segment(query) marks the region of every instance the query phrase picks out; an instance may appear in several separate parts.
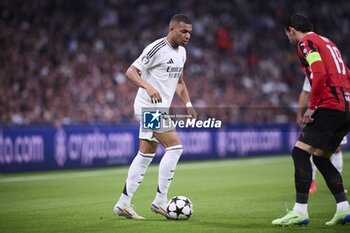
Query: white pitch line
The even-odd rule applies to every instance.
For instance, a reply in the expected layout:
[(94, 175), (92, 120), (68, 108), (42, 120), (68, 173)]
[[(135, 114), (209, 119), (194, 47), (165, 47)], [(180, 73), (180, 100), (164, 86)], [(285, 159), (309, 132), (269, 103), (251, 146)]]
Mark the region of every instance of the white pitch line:
[[(106, 171), (90, 171), (76, 172), (68, 171), (71, 173), (59, 174), (33, 175), (24, 175), (16, 177), (8, 177), (0, 178), (0, 183), (6, 183), (25, 182), (36, 181), (51, 180), (71, 178), (92, 177), (110, 175), (125, 175), (127, 172), (127, 168), (120, 169), (116, 168), (115, 170), (109, 169)], [(280, 157), (271, 157), (269, 158), (252, 158), (245, 160), (225, 160), (205, 162), (192, 163), (182, 163), (178, 165), (177, 170), (189, 170), (202, 169), (222, 167), (232, 167), (246, 165), (252, 166), (253, 165), (268, 164), (281, 163)], [(158, 172), (158, 166), (150, 166), (147, 171), (149, 173)]]

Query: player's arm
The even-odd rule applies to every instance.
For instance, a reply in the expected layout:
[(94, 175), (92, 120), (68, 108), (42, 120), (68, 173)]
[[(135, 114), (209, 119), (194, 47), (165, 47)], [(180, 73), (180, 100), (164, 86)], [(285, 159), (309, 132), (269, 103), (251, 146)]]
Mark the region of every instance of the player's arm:
[(303, 41), (298, 44), (298, 53), (302, 60), (305, 60), (307, 63), (311, 72), (310, 77), (312, 80), (312, 84), (309, 104), (308, 108), (304, 114), (303, 119), (303, 123), (307, 124), (313, 122), (313, 115), (320, 100), (323, 91), (325, 87), (326, 79), (327, 79), (325, 67), (322, 59), (317, 47), (313, 44), (311, 40)]
[(310, 93), (304, 90), (303, 89), (300, 93), (298, 100), (298, 107), (296, 119), (297, 123), (300, 126), (298, 127), (302, 127), (304, 126), (303, 119), (303, 114), (305, 110), (305, 109), (308, 105), (308, 104)]
[(187, 113), (193, 117), (191, 118), (197, 118), (197, 113), (194, 109), (191, 103), (187, 88), (184, 80), (183, 73), (180, 76), (179, 81), (176, 88), (176, 93), (184, 104), (185, 104), (187, 109)]
[(317, 51), (313, 51), (306, 56), (306, 60), (308, 63), (311, 69), (312, 83), (310, 100), (308, 109), (309, 108), (314, 110), (317, 106), (320, 99), (322, 93), (325, 87), (326, 80), (327, 78), (326, 74), (326, 70), (322, 59), (318, 51), (316, 50)]
[(144, 88), (147, 92), (150, 98), (151, 98), (151, 102), (154, 103), (162, 102), (162, 99), (159, 92), (150, 84), (139, 75), (140, 72), (135, 66), (131, 65), (128, 69), (126, 73), (126, 76), (128, 80), (138, 87)]
[(313, 77), (312, 82), (311, 92), (309, 104), (308, 108), (304, 114), (303, 117), (303, 123), (306, 124), (311, 123), (315, 120), (313, 116), (319, 101), (322, 93), (325, 87), (326, 79), (327, 79), (325, 67), (321, 57), (318, 51), (314, 51), (312, 52), (306, 56), (306, 59), (312, 71), (311, 76)]

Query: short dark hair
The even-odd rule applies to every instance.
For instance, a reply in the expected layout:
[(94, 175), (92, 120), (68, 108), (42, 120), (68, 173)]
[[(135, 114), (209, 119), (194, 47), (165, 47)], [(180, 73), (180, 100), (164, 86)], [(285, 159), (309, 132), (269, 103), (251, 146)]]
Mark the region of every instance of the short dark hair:
[(294, 13), (288, 17), (285, 22), (285, 29), (288, 31), (290, 31), (290, 27), (292, 27), (296, 30), (302, 32), (309, 32), (313, 30), (313, 25), (312, 25), (310, 20), (304, 15), (300, 13)]
[(186, 15), (182, 14), (176, 14), (171, 18), (170, 22), (172, 23), (173, 21), (174, 23), (177, 22), (175, 23), (184, 22), (186, 24), (192, 24), (190, 20)]

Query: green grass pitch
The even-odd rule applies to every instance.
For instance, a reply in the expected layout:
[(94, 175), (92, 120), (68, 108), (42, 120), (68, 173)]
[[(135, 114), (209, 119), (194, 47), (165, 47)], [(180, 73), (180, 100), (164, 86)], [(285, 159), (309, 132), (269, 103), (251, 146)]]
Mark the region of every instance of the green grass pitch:
[[(286, 206), (291, 210), (294, 202), (293, 164), (290, 156), (274, 156), (261, 158), (233, 159), (198, 162), (180, 162), (177, 169), (169, 194), (169, 198), (176, 195), (184, 195), (190, 198), (194, 205), (194, 214), (188, 221), (176, 221), (168, 220), (150, 211), (150, 206), (155, 194), (157, 179), (157, 164), (151, 166), (146, 174), (143, 182), (133, 200), (136, 211), (148, 219), (139, 221), (127, 219), (113, 215), (112, 209), (123, 187), (127, 172), (127, 167), (118, 167), (103, 169), (71, 171), (62, 171), (4, 175), (0, 175), (0, 233), (46, 232), (75, 233), (81, 232), (88, 233), (118, 232), (122, 233), (187, 232), (191, 233), (218, 232), (274, 233), (281, 232), (350, 232), (350, 225), (328, 227), (323, 224), (333, 216), (335, 209), (335, 202), (318, 172), (318, 192), (310, 195), (309, 209), (310, 223), (307, 227), (276, 227), (271, 225), (272, 220), (285, 214)], [(344, 153), (344, 166), (343, 177), (346, 188), (350, 191), (350, 153)]]

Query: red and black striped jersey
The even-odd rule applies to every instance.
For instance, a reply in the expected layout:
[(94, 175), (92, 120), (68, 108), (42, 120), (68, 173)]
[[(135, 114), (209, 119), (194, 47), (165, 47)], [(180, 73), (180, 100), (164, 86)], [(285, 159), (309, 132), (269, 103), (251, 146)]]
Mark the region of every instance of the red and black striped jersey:
[(332, 41), (313, 32), (309, 32), (300, 40), (297, 46), (297, 50), (301, 63), (302, 67), (310, 82), (311, 86), (311, 94), (309, 106), (310, 109), (321, 108), (325, 108), (343, 111), (349, 111), (350, 93), (350, 73), (348, 68), (342, 58), (340, 51)]

